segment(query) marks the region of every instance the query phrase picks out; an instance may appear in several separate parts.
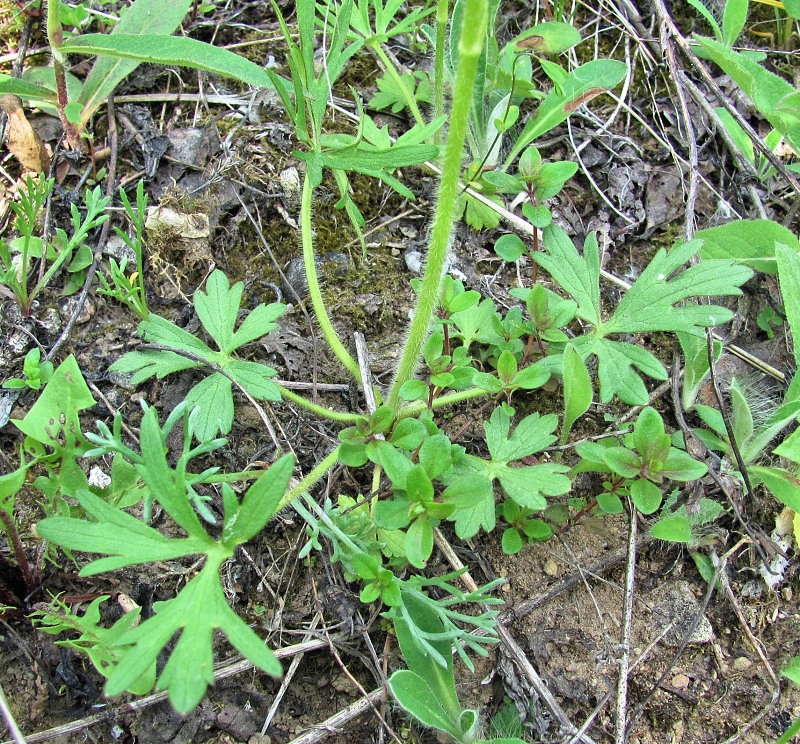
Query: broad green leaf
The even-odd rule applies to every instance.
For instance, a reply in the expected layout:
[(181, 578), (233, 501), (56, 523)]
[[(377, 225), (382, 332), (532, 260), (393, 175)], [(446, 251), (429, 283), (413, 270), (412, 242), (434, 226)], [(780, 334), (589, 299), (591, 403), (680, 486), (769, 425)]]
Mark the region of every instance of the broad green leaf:
[(503, 552), (507, 555), (513, 555), (519, 552), (525, 544), (518, 530), (514, 528), (508, 528), (502, 533), (501, 544)]
[(619, 496), (615, 493), (609, 493), (605, 492), (597, 495), (596, 499), (598, 505), (601, 510), (608, 514), (621, 514), (624, 510), (623, 504)]
[(737, 220), (720, 226), (704, 229), (695, 233), (695, 238), (703, 241), (700, 250), (700, 255), (703, 260), (716, 259), (734, 260), (762, 273), (777, 274), (776, 257), (776, 244), (783, 244), (796, 256), (800, 251), (800, 242), (789, 229), (778, 223), (770, 220)]
[(694, 542), (694, 537), (692, 533), (691, 526), (687, 518), (679, 516), (663, 518), (653, 525), (650, 532), (653, 536), (659, 539), (672, 542), (678, 542), (690, 544)]
[(494, 243), (494, 250), (504, 261), (513, 262), (519, 259), (526, 252), (527, 248), (525, 244), (518, 235), (512, 233), (503, 235)]
[(44, 86), (0, 73), (0, 95), (10, 94), (18, 96), (24, 100), (29, 101), (48, 101), (54, 104), (56, 103), (56, 95), (52, 90)]
[(99, 553), (109, 556), (94, 561), (81, 569), (81, 575), (88, 576), (128, 566), (156, 561), (171, 560), (187, 555), (201, 553), (212, 544), (208, 536), (177, 539), (170, 539), (127, 513), (109, 505), (102, 499), (87, 491), (79, 491), (73, 495), (83, 508), (98, 521), (90, 522), (84, 519), (61, 517), (47, 518), (37, 523), (37, 533), (42, 537), (68, 549), (89, 553)]
[(552, 432), (559, 422), (555, 414), (550, 414), (543, 416), (537, 413), (531, 414), (520, 421), (513, 433), (509, 437), (510, 419), (503, 409), (498, 407), (493, 411), (489, 422), (484, 423), (487, 444), (492, 456), (492, 461), (506, 463), (513, 460), (517, 460), (547, 447), (551, 445), (556, 439)]
[(669, 455), (666, 459), (660, 473), (663, 477), (680, 482), (687, 482), (697, 480), (704, 477), (708, 471), (706, 464), (695, 459), (686, 452), (672, 447)]
[(451, 481), (451, 488), (458, 494), (461, 488), (460, 484), (469, 489), (467, 503), (463, 505), (459, 503), (451, 518), (456, 524), (456, 534), (462, 539), (468, 539), (478, 533), (481, 528), (488, 533), (493, 531), (496, 523), (494, 495), (491, 477), (481, 471), (476, 466), (471, 474)]
[(231, 286), (225, 274), (219, 270), (215, 270), (209, 277), (206, 283), (206, 293), (201, 290), (196, 291), (193, 300), (197, 314), (203, 325), (223, 353), (229, 354), (235, 347), (232, 343), (234, 328), (237, 318), (244, 286), (242, 282), (237, 282)]
[(136, 465), (137, 471), (145, 482), (151, 495), (159, 501), (170, 516), (191, 536), (205, 536), (205, 532), (195, 512), (186, 496), (186, 485), (183, 471), (174, 471), (168, 464), (166, 457), (167, 452), (166, 435), (160, 426), (156, 409), (150, 407), (143, 416), (140, 430), (141, 462)]
[(520, 467), (510, 467), (504, 464), (497, 464), (491, 463), (487, 471), (498, 479), (505, 492), (520, 505), (538, 512), (546, 508), (547, 502), (542, 494), (552, 496), (562, 495), (568, 492), (571, 486), (571, 480), (564, 474), (569, 470), (566, 466), (554, 464), (544, 464)]
[[(175, 0), (165, 4), (162, 0), (135, 0), (117, 22), (108, 37), (112, 39), (119, 35), (149, 35), (151, 39), (156, 38), (156, 46), (162, 42), (161, 36), (168, 37), (175, 31), (191, 6), (191, 0)], [(82, 119), (85, 124), (94, 112), (114, 91), (119, 84), (139, 66), (139, 61), (116, 59), (103, 56), (96, 60), (86, 79), (77, 100), (83, 107)], [(75, 40), (70, 38), (67, 44)]]
[(774, 454), (791, 460), (796, 463), (800, 464), (800, 429), (796, 429), (793, 433), (778, 446), (774, 449)]
[(419, 455), (419, 461), (429, 478), (434, 479), (439, 477), (452, 467), (452, 445), (448, 437), (444, 434), (438, 434), (426, 439), (420, 448)]
[(574, 339), (574, 346), (585, 358), (594, 353), (598, 359), (598, 378), (600, 386), (600, 401), (607, 404), (615, 394), (622, 401), (631, 405), (646, 405), (649, 399), (648, 391), (634, 367), (655, 380), (665, 380), (668, 376), (662, 364), (649, 352), (643, 348), (627, 342), (589, 336)]
[(190, 408), (197, 408), (196, 417), (192, 421), (192, 433), (201, 441), (212, 439), (219, 433), (226, 434), (230, 432), (234, 418), (234, 408), (232, 394), (232, 384), (230, 380), (220, 373), (213, 373), (205, 378), (191, 389), (187, 394), (185, 399)]
[(546, 250), (532, 254), (535, 261), (550, 274), (560, 287), (574, 298), (578, 304), (576, 315), (595, 326), (599, 326), (601, 322), (600, 307), (599, 272), (600, 268), (598, 244), (593, 233), (587, 236), (584, 246), (584, 256), (580, 256), (574, 244), (564, 229), (554, 224), (543, 230), (543, 242)]
[[(446, 732), (454, 736), (458, 733), (453, 722), (449, 719), (446, 712), (438, 700), (435, 692), (427, 683), (425, 678), (409, 670), (398, 670), (391, 675), (389, 682), (392, 693), (402, 708), (413, 717), (426, 726)], [(431, 668), (438, 666), (432, 663)]]
[(727, 45), (732, 47), (735, 43), (741, 33), (747, 19), (749, 0), (726, 0), (724, 7), (722, 21), (722, 32), (723, 36), (722, 41)]
[[(411, 672), (419, 675), (426, 681), (438, 703), (442, 708), (447, 719), (456, 721), (461, 709), (455, 687), (453, 672), (452, 646), (450, 642), (442, 638), (445, 628), (441, 620), (430, 607), (410, 593), (405, 593), (399, 613), (393, 616), (398, 641), (403, 657)], [(424, 646), (419, 641), (419, 630), (426, 634)], [(435, 652), (439, 659), (433, 656), (431, 652)]]
[(624, 447), (606, 447), (602, 453), (603, 461), (611, 470), (611, 471), (624, 478), (635, 478), (639, 476), (643, 468), (641, 457), (634, 452)]
[(511, 387), (515, 389), (520, 388), (526, 390), (530, 390), (538, 388), (542, 386), (550, 379), (551, 375), (550, 371), (541, 363), (535, 363), (523, 369), (516, 374), (511, 383)]
[(570, 431), (575, 421), (587, 411), (591, 405), (593, 396), (592, 383), (585, 365), (579, 353), (572, 344), (567, 344), (564, 351), (563, 364), (564, 403), (565, 407), (564, 420), (560, 440), (562, 444), (566, 442)]
[(763, 484), (777, 500), (795, 511), (800, 513), (800, 478), (780, 468), (761, 466), (752, 466), (748, 468), (748, 473), (755, 479)]
[(246, 492), (237, 513), (233, 524), (226, 524), (226, 542), (240, 544), (247, 542), (262, 530), (272, 516), (288, 486), (293, 471), (294, 459), (291, 455), (285, 455), (269, 467), (266, 473), (253, 483)]
[(430, 519), (426, 515), (421, 515), (412, 522), (406, 533), (406, 538), (404, 543), (409, 563), (417, 568), (425, 568), (427, 561), (432, 553), (434, 536)]
[(434, 495), (434, 490), (433, 485), (423, 466), (418, 463), (414, 463), (408, 470), (406, 477), (405, 490), (409, 499), (423, 504), (433, 499)]
[(509, 385), (517, 373), (518, 367), (515, 356), (506, 349), (500, 355), (497, 362), (497, 370), (499, 378), (505, 385)]
[(255, 398), (261, 400), (279, 401), (281, 398), (280, 387), (269, 378), (275, 377), (276, 371), (268, 366), (258, 363), (235, 360), (226, 365), (226, 372), (250, 394)]
[(257, 666), (272, 676), (279, 676), (281, 672), (280, 664), (270, 650), (227, 604), (219, 577), (219, 561), (208, 562), (198, 575), (190, 581), (175, 599), (155, 604), (156, 615), (133, 629), (126, 639), (137, 644), (123, 655), (115, 671), (110, 676), (104, 692), (112, 697), (121, 693), (157, 658), (162, 649), (177, 632), (181, 631), (179, 639), (159, 677), (157, 689), (169, 691), (171, 705), (180, 713), (188, 713), (199, 703), (213, 679), (213, 631), (219, 628), (239, 652), (244, 654)]
[(373, 517), (376, 525), (381, 528), (387, 530), (395, 530), (405, 528), (409, 523), (409, 510), (410, 502), (406, 499), (396, 498), (380, 500), (375, 504)]
[(13, 423), (26, 435), (51, 446), (62, 446), (64, 440), (75, 442), (82, 438), (80, 422), (78, 416), (79, 412), (95, 405), (95, 401), (85, 381), (75, 357), (70, 354), (55, 370), (50, 380), (36, 402), (21, 421), (14, 420)]
[(581, 33), (570, 24), (556, 21), (547, 21), (536, 25), (527, 29), (509, 42), (519, 48), (532, 50), (536, 54), (556, 54), (566, 51), (581, 42)]
[(130, 351), (109, 366), (109, 370), (125, 373), (132, 373), (131, 384), (136, 385), (154, 376), (160, 379), (177, 372), (198, 367), (201, 363), (187, 357), (174, 352), (157, 350)]
[(661, 491), (656, 485), (645, 479), (639, 478), (634, 481), (630, 487), (630, 494), (634, 504), (640, 513), (647, 515), (654, 513), (661, 506), (662, 500), (662, 495)]
[[(422, 444), (426, 434), (425, 426), (417, 419), (409, 417), (398, 422), (395, 426), (389, 440), (396, 447), (409, 451), (413, 451)], [(425, 391), (427, 395), (427, 385)]]
[[(48, 465), (50, 491), (58, 490), (71, 496), (74, 490), (88, 487), (86, 476), (77, 461), (87, 449), (81, 428), (79, 413), (95, 405), (95, 401), (85, 381), (75, 358), (70, 354), (56, 369), (36, 402), (21, 421), (13, 420), (14, 425), (27, 436), (24, 447), (33, 449), (41, 446), (28, 447), (33, 441), (52, 448), (53, 452), (43, 457)], [(44, 476), (37, 480), (37, 487), (41, 487)]]
[(151, 312), (147, 320), (141, 322), (138, 327), (139, 334), (147, 341), (181, 350), (186, 350), (210, 360), (214, 359), (216, 355), (208, 346), (197, 337), (173, 323)]
[(796, 656), (789, 660), (788, 664), (782, 669), (781, 674), (791, 680), (796, 685), (800, 686), (800, 656)]
[(777, 260), (780, 288), (783, 296), (786, 315), (793, 336), (793, 350), (796, 363), (800, 366), (800, 256), (790, 245), (782, 241), (775, 246)]

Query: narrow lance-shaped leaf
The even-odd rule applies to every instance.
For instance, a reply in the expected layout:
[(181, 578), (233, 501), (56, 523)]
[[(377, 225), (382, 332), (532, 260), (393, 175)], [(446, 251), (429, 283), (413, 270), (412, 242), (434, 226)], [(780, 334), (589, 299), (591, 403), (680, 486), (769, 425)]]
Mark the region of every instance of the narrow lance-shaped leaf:
[(507, 169), (517, 156), (531, 143), (566, 120), (579, 106), (620, 83), (627, 72), (627, 66), (620, 61), (605, 59), (596, 59), (588, 62), (573, 70), (561, 84), (553, 89), (538, 106), (535, 116), (530, 120), (518, 138), (506, 160), (504, 169)]
[(275, 75), (271, 76), (262, 67), (228, 50), (186, 37), (161, 36), (150, 34), (110, 34), (87, 34), (70, 39), (61, 47), (65, 54), (102, 55), (168, 66), (178, 66), (201, 70), (233, 78), (257, 88), (273, 88), (272, 79), (283, 80)]
[(563, 365), (563, 375), (565, 411), (560, 442), (564, 444), (575, 421), (587, 411), (591, 405), (593, 394), (592, 383), (585, 365), (579, 353), (572, 344), (567, 344), (564, 352)]

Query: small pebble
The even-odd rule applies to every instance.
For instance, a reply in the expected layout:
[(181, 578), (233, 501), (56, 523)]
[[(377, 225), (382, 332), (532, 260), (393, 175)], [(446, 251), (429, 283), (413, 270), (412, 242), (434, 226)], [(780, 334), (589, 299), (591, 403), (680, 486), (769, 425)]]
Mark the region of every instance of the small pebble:
[(558, 576), (560, 572), (558, 565), (553, 559), (548, 559), (544, 565), (544, 570), (545, 574), (549, 576), (554, 577)]
[(732, 663), (732, 667), (733, 671), (737, 672), (741, 672), (749, 669), (752, 665), (752, 661), (746, 657), (742, 656), (736, 658)]
[(688, 689), (690, 682), (690, 678), (686, 675), (681, 673), (675, 675), (670, 682), (671, 686), (675, 688), (675, 689), (684, 690)]

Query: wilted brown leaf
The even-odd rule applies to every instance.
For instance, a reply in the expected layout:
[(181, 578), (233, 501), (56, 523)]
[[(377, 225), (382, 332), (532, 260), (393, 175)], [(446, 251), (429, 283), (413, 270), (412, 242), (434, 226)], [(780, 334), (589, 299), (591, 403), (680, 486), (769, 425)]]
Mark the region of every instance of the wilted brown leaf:
[(7, 143), (8, 149), (19, 161), (25, 170), (35, 173), (42, 173), (48, 170), (50, 162), (49, 155), (40, 138), (28, 120), (22, 108), (22, 100), (16, 95), (8, 94), (0, 97), (0, 107), (8, 114)]

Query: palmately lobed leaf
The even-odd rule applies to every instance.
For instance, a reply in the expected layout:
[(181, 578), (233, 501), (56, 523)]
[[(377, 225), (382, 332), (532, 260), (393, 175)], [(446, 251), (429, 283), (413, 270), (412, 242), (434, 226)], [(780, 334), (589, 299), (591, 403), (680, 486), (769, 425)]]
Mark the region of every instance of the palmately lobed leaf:
[(753, 276), (750, 269), (731, 260), (716, 260), (702, 261), (681, 271), (682, 267), (696, 255), (700, 248), (702, 241), (690, 241), (672, 249), (669, 253), (661, 248), (621, 300), (612, 317), (598, 329), (603, 335), (652, 331), (700, 333), (702, 329), (725, 323), (732, 317), (732, 312), (720, 306), (695, 304), (677, 304), (694, 297), (741, 295), (740, 286)]

